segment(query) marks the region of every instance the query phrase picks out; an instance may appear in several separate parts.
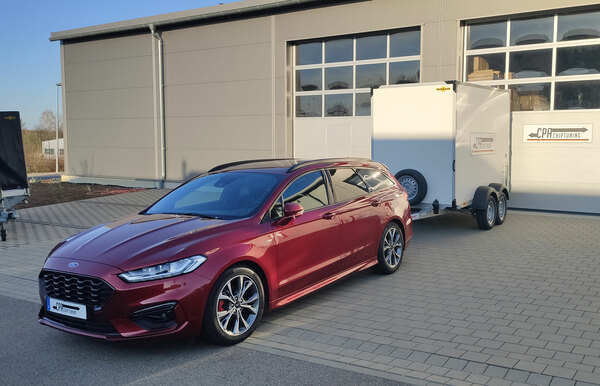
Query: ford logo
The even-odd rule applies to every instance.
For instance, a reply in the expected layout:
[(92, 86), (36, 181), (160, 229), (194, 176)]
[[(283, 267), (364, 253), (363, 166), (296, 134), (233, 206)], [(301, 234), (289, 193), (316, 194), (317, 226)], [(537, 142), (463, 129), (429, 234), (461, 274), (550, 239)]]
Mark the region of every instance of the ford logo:
[(73, 268), (75, 268), (79, 266), (80, 265), (76, 262), (72, 262), (68, 264), (68, 267)]

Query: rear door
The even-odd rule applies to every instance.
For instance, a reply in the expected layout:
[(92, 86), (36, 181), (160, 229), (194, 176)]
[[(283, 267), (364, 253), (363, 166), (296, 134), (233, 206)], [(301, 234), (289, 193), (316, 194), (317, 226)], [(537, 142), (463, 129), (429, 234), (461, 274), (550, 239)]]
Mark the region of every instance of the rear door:
[(340, 222), (340, 240), (341, 256), (335, 271), (344, 271), (375, 257), (380, 234), (380, 216), (379, 201), (370, 191), (369, 187), (355, 168), (333, 168), (328, 170), (334, 197), (337, 205), (335, 212)]
[[(277, 296), (281, 298), (290, 295), (324, 279), (332, 274), (333, 264), (338, 260), (339, 252), (339, 218), (330, 214), (332, 208), (330, 204), (332, 200), (326, 184), (325, 174), (321, 171), (314, 171), (299, 176), (287, 186), (269, 212), (273, 226), (273, 234), (277, 244), (277, 270), (279, 291)], [(299, 203), (304, 209), (304, 213), (288, 221), (281, 221), (284, 205), (289, 202)]]

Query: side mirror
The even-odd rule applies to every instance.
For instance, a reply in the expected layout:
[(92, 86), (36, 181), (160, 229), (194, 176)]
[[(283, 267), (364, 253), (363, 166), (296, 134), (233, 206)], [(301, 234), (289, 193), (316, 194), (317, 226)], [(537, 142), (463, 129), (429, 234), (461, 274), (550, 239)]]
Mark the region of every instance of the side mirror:
[(303, 208), (300, 204), (292, 202), (284, 204), (284, 218), (294, 218), (303, 214), (304, 209)]

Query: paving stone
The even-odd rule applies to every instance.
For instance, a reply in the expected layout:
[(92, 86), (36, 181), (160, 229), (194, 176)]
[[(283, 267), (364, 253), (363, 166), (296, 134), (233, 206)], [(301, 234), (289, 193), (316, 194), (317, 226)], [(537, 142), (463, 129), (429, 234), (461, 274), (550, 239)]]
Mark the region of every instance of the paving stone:
[(459, 359), (455, 358), (450, 358), (443, 366), (451, 369), (462, 370), (467, 365), (468, 361), (466, 360)]
[(543, 370), (543, 374), (546, 374), (552, 376), (570, 379), (575, 375), (576, 371), (576, 370), (566, 368), (562, 367), (552, 366), (548, 366)]
[(506, 375), (505, 374), (505, 379), (511, 380), (517, 382), (525, 382), (529, 376), (530, 372), (521, 370), (513, 369), (509, 369)]
[(486, 369), (483, 374), (484, 375), (494, 378), (504, 378), (504, 377), (508, 371), (508, 369), (506, 368), (497, 366), (489, 365)]
[(546, 365), (527, 361), (521, 360), (514, 367), (514, 368), (532, 372), (541, 373), (546, 367)]
[(542, 386), (549, 386), (552, 379), (552, 377), (545, 375), (533, 373), (531, 373), (528, 378), (527, 381), (528, 384)]
[(570, 380), (562, 378), (553, 378), (550, 384), (550, 386), (575, 386), (576, 382), (574, 380)]
[[(396, 374), (411, 374), (426, 383), (448, 378), (448, 384), (474, 383), (503, 384), (503, 381), (547, 384), (548, 378), (555, 384), (571, 385), (575, 382), (597, 384), (600, 377), (600, 267), (598, 263), (600, 247), (600, 217), (528, 213), (512, 211), (505, 224), (491, 232), (477, 232), (469, 216), (449, 215), (415, 222), (415, 236), (397, 274), (386, 276), (373, 275), (370, 271), (359, 272), (350, 280), (339, 282), (281, 309), (268, 313), (247, 344), (276, 348), (281, 351), (327, 359), (355, 366), (369, 367)], [(0, 256), (6, 267), (0, 275), (0, 294), (38, 303), (37, 275), (47, 252), (59, 241), (83, 229), (125, 214), (139, 211), (165, 192), (145, 193), (141, 194), (123, 195), (21, 211), (22, 221), (11, 224), (9, 243), (0, 243)], [(555, 242), (564, 239), (564, 229), (569, 231), (569, 241), (563, 244)], [(390, 290), (382, 294), (381, 287)]]
[(486, 384), (490, 379), (489, 377), (481, 375), (475, 374), (471, 374), (464, 380), (477, 384)]
[(480, 375), (484, 373), (487, 367), (487, 365), (482, 363), (474, 362), (469, 361), (462, 370), (471, 373), (476, 374), (480, 374)]
[(431, 365), (439, 366), (443, 366), (448, 360), (449, 358), (445, 356), (433, 354), (429, 356), (425, 362)]
[(413, 361), (425, 362), (429, 357), (431, 354), (429, 353), (417, 351), (413, 351), (409, 356), (407, 359)]

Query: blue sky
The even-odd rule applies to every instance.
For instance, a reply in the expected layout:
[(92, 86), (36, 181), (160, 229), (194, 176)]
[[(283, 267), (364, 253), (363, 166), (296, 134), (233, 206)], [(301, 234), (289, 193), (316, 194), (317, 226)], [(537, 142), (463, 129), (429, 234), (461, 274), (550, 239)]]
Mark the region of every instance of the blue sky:
[(0, 24), (0, 45), (2, 52), (0, 59), (0, 111), (20, 111), (22, 119), (30, 129), (35, 128), (43, 111), (47, 109), (56, 110), (56, 83), (61, 81), (60, 66), (60, 43), (48, 41), (52, 32), (160, 14), (204, 7), (234, 1), (232, 0), (56, 0), (0, 0), (0, 12), (2, 20)]

